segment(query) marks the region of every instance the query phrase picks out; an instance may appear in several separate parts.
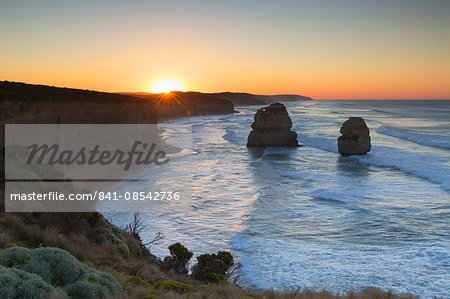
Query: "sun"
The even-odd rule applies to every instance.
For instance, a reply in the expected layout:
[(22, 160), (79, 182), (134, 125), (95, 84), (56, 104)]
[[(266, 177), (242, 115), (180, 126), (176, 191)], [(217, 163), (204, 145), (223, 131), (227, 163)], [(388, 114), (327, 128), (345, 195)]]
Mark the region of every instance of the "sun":
[(169, 93), (172, 91), (184, 91), (184, 88), (182, 84), (178, 81), (173, 79), (167, 78), (166, 78), (154, 82), (150, 89), (150, 92), (155, 93)]

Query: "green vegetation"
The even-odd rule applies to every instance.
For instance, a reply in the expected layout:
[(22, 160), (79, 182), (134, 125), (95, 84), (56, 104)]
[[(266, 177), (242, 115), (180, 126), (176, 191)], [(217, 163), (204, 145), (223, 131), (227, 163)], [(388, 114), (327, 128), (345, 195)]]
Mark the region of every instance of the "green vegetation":
[(50, 296), (55, 290), (53, 286), (45, 282), (40, 276), (18, 269), (5, 267), (0, 265), (0, 298), (46, 298)]
[(144, 279), (143, 278), (138, 276), (134, 276), (130, 275), (129, 277), (128, 275), (128, 281), (132, 284), (136, 286), (141, 286), (147, 288), (151, 288), (153, 284), (152, 283), (151, 281)]
[(122, 234), (122, 232), (118, 227), (114, 226), (109, 226), (111, 227), (107, 227), (108, 237), (114, 244), (116, 248), (120, 251), (124, 258), (129, 258), (130, 254), (130, 251), (126, 242), (125, 238)]
[(221, 284), (228, 284), (227, 276), (229, 278), (231, 274), (231, 270), (234, 265), (234, 259), (230, 252), (220, 251), (216, 254), (204, 254), (197, 257), (197, 264), (193, 268), (192, 274), (194, 278), (200, 280), (204, 282), (216, 283)]
[(188, 249), (179, 243), (176, 243), (169, 246), (170, 256), (164, 258), (164, 263), (163, 268), (167, 270), (172, 269), (181, 274), (187, 274), (188, 272), (187, 266), (189, 261), (193, 255)]
[[(0, 265), (9, 269), (9, 274), (12, 274), (19, 289), (28, 292), (34, 288), (38, 297), (46, 297), (59, 286), (64, 293), (73, 298), (103, 298), (109, 295), (118, 295), (122, 292), (122, 288), (118, 281), (109, 273), (101, 272), (91, 268), (76, 259), (66, 251), (56, 248), (41, 248), (31, 249), (20, 247), (12, 247), (3, 250), (0, 254)], [(6, 294), (6, 298), (13, 297), (14, 292), (10, 294)], [(30, 282), (29, 277), (33, 283), (32, 285), (26, 285)]]
[(160, 285), (163, 289), (167, 291), (171, 291), (182, 294), (187, 293), (195, 289), (195, 287), (187, 284), (176, 281), (167, 280), (163, 280)]

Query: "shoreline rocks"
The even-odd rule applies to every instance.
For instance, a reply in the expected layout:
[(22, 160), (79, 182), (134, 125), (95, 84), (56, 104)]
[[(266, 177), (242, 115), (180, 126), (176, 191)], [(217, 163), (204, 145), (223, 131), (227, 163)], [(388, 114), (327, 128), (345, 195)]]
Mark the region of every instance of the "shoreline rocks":
[(358, 155), (363, 155), (371, 150), (370, 131), (362, 117), (351, 117), (343, 123), (339, 132), (343, 135), (338, 138), (338, 149), (339, 153), (343, 156)]
[(269, 146), (292, 147), (298, 147), (297, 134), (291, 130), (292, 126), (292, 122), (284, 105), (280, 103), (275, 103), (257, 110), (254, 119), (254, 121), (251, 126), (253, 130), (250, 133), (248, 137), (247, 147), (265, 147)]

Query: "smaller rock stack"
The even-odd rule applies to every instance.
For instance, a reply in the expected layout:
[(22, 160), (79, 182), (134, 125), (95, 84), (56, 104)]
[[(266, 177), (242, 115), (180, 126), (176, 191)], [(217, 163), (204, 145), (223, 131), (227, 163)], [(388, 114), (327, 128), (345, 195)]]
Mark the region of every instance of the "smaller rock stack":
[(254, 121), (251, 126), (253, 130), (249, 133), (247, 147), (265, 147), (269, 146), (292, 147), (298, 147), (297, 134), (293, 131), (291, 131), (292, 123), (285, 106), (279, 103), (276, 103), (260, 109), (255, 113)]
[(338, 147), (339, 153), (343, 156), (357, 155), (361, 155), (365, 154), (371, 150), (370, 133), (369, 129), (363, 119), (359, 117), (351, 117), (343, 123), (339, 132), (343, 135), (338, 138)]

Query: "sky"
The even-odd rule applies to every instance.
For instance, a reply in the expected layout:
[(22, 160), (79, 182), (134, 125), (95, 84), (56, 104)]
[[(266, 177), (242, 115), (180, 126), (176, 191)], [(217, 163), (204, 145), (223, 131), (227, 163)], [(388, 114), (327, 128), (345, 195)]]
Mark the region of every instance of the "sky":
[(149, 91), (154, 82), (166, 78), (176, 80), (187, 90), (210, 92), (228, 91), (261, 94), (300, 94), (319, 99), (450, 99), (450, 0), (342, 0), (252, 1), (248, 0), (206, 1), (113, 1), (47, 1), (0, 0), (0, 80), (4, 80), (114, 92), (131, 91)]

